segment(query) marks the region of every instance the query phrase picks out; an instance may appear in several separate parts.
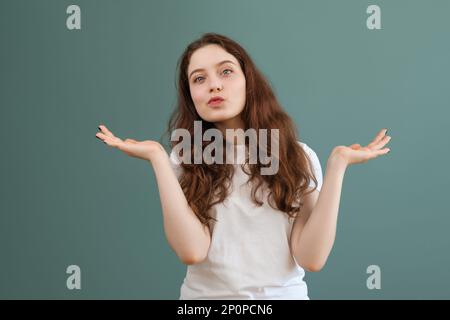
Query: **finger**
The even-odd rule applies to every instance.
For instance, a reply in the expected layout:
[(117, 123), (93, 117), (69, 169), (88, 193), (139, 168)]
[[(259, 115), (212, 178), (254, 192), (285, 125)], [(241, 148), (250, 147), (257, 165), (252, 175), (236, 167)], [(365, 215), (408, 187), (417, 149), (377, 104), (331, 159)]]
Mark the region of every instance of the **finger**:
[(371, 143), (369, 143), (368, 147), (372, 147), (371, 146), (376, 144), (381, 141), (386, 134), (388, 130), (389, 129), (385, 128), (381, 130), (380, 130), (374, 139)]
[(98, 132), (96, 135), (96, 138), (100, 140), (101, 142), (106, 143), (104, 140), (104, 138), (100, 137), (100, 135)]
[(107, 129), (106, 126), (102, 125), (98, 125), (100, 126), (98, 127), (101, 131), (103, 133), (108, 136), (112, 137), (116, 137), (112, 134), (112, 132)]
[(119, 139), (120, 141), (120, 139), (114, 136), (112, 137), (105, 134), (101, 132), (97, 132), (96, 134), (96, 138), (97, 137), (104, 141), (107, 140)]
[(117, 147), (121, 144), (123, 144), (123, 141), (119, 138), (115, 137), (111, 137), (104, 134), (100, 132), (96, 132), (96, 137), (103, 141), (105, 143), (110, 146)]
[(391, 136), (384, 136), (379, 142), (373, 145), (372, 145), (371, 149), (376, 150), (383, 148), (391, 139)]
[(125, 145), (123, 141), (120, 139), (116, 137), (112, 138), (110, 137), (108, 137), (104, 140), (106, 144), (113, 147), (117, 147), (118, 149), (122, 149), (122, 146)]
[(101, 132), (97, 132), (96, 135), (96, 137), (103, 141), (107, 138), (107, 136)]
[(384, 155), (390, 152), (390, 148), (382, 148), (384, 149), (375, 150), (371, 151), (371, 154), (373, 158), (375, 158), (379, 156)]
[(386, 134), (388, 130), (389, 129), (385, 128), (381, 130), (380, 130), (375, 137), (371, 143), (372, 144), (374, 144), (380, 141)]
[(128, 138), (124, 140), (124, 142), (135, 143), (137, 143), (137, 141), (133, 139)]

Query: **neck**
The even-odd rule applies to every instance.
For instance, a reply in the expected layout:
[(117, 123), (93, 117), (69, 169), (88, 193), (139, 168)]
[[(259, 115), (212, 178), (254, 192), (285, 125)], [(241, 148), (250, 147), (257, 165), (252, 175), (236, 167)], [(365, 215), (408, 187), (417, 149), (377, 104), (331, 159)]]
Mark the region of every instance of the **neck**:
[[(217, 128), (221, 131), (223, 135), (226, 139), (229, 142), (236, 145), (241, 145), (245, 144), (244, 135), (245, 127), (244, 122), (240, 118), (238, 115), (237, 117), (223, 121), (214, 123)], [(231, 137), (226, 135), (226, 129), (233, 129), (234, 133)], [(234, 131), (234, 130), (238, 130), (236, 129), (242, 129), (242, 132), (238, 131)]]

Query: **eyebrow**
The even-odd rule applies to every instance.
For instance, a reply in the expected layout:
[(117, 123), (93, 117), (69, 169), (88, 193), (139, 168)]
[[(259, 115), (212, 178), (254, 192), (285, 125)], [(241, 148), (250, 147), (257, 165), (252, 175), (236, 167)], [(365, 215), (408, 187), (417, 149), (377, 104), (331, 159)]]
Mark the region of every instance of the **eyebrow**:
[[(216, 67), (221, 65), (225, 63), (230, 63), (235, 64), (235, 63), (229, 60), (226, 60), (222, 61), (216, 64)], [(200, 71), (204, 71), (204, 69), (203, 69), (199, 68), (201, 69), (196, 69), (191, 72), (188, 78), (189, 79), (191, 78), (192, 74), (193, 74)]]

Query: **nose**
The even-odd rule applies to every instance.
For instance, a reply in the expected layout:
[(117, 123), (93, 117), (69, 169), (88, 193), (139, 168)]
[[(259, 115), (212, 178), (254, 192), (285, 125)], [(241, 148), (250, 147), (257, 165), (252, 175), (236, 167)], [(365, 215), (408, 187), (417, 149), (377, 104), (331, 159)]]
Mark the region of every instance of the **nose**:
[(212, 79), (210, 85), (210, 92), (219, 91), (221, 91), (223, 88), (223, 86), (220, 80), (216, 77), (212, 78), (210, 79)]

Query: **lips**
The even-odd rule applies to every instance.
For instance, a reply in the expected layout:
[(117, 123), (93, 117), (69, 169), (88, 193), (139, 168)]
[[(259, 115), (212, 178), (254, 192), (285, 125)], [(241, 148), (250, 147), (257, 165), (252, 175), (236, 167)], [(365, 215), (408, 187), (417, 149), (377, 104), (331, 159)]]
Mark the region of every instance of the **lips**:
[(208, 104), (216, 104), (221, 102), (225, 100), (221, 97), (217, 96), (213, 97), (208, 101)]

